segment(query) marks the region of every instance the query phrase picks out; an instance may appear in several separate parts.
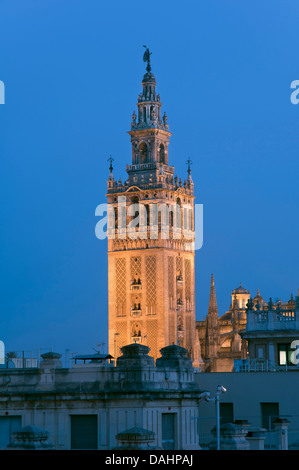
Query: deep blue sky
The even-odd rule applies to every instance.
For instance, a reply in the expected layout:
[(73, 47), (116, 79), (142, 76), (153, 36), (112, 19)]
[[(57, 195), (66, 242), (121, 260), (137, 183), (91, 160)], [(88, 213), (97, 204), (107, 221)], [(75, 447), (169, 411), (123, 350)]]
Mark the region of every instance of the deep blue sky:
[(172, 133), (169, 156), (179, 176), (185, 178), (187, 157), (193, 159), (192, 174), (195, 184), (196, 202), (204, 204), (204, 246), (196, 254), (196, 286), (197, 320), (207, 314), (210, 276), (214, 272), (219, 310), (222, 314), (229, 307), (231, 290), (241, 283), (255, 295), (257, 287), (264, 296), (288, 300), (292, 292), (295, 296), (299, 285), (298, 237), (299, 107), (290, 103), (290, 83), (299, 78), (298, 43), (299, 5), (296, 0), (229, 0), (141, 1), (57, 0), (0, 0), (0, 78), (6, 85), (6, 104), (0, 106), (0, 206), (1, 226), (0, 236), (1, 302), (0, 339), (4, 340), (7, 350), (50, 348), (62, 353), (68, 348), (76, 352), (91, 352), (98, 343), (107, 342), (107, 243), (95, 237), (95, 209), (105, 198), (109, 153), (114, 157), (115, 177), (125, 179), (125, 164), (130, 163), (131, 151), (128, 132), (145, 68), (142, 58), (144, 43), (150, 47), (152, 68), (158, 82), (157, 87)]

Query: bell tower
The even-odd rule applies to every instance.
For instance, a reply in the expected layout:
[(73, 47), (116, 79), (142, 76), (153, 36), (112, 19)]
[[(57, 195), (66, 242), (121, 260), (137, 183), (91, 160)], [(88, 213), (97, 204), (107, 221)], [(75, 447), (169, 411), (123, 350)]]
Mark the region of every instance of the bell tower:
[(195, 312), (194, 253), (194, 204), (193, 183), (191, 175), (191, 161), (188, 160), (187, 178), (184, 182), (174, 175), (174, 167), (169, 165), (168, 152), (170, 133), (165, 112), (162, 117), (160, 95), (156, 93), (156, 79), (151, 71), (150, 53), (147, 48), (144, 55), (147, 66), (142, 82), (142, 91), (138, 96), (137, 113), (133, 112), (130, 132), (132, 151), (132, 163), (126, 166), (127, 180), (123, 182), (114, 180), (112, 161), (108, 180), (107, 199), (112, 216), (108, 218), (108, 270), (109, 352), (114, 358), (119, 356), (121, 347), (138, 341), (150, 347), (150, 355), (157, 359), (161, 348), (171, 344), (178, 344), (186, 348), (197, 366), (196, 352), (198, 348), (196, 341)]

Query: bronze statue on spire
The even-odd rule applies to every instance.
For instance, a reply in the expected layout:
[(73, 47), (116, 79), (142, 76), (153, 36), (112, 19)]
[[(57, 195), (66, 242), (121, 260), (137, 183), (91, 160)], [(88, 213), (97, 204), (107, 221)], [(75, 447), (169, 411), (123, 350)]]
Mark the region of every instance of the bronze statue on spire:
[(142, 46), (146, 49), (143, 56), (143, 61), (148, 63), (147, 64), (146, 70), (149, 72), (151, 71), (150, 59), (150, 55), (152, 54), (149, 50), (146, 45), (144, 45)]
[(186, 162), (187, 166), (187, 171), (190, 176), (191, 173), (191, 168), (192, 162), (190, 158), (188, 158)]

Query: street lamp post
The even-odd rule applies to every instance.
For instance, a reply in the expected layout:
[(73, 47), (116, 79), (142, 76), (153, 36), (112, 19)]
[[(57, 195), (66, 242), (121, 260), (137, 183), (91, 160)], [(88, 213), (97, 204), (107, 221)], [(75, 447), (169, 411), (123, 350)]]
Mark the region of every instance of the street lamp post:
[(208, 397), (210, 396), (205, 396), (205, 400), (208, 401), (213, 401), (215, 402), (216, 412), (216, 436), (217, 450), (220, 450), (220, 396), (221, 394), (226, 392), (227, 391), (222, 385), (218, 385), (215, 393), (215, 397), (213, 398)]

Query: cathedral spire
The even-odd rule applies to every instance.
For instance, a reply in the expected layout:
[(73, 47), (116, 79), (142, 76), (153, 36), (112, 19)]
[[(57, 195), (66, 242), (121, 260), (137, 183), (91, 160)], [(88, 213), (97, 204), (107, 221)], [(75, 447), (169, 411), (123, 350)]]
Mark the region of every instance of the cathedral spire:
[(211, 278), (210, 297), (208, 312), (208, 316), (217, 316), (218, 318), (218, 310), (216, 296), (214, 280), (214, 277), (212, 273)]
[(211, 361), (210, 366), (210, 371), (215, 371), (215, 364), (213, 364), (213, 359), (217, 356), (219, 348), (220, 341), (219, 330), (219, 325), (218, 310), (215, 290), (214, 277), (212, 273), (211, 277), (210, 298), (207, 319), (207, 324), (205, 340), (205, 358), (207, 361)]

